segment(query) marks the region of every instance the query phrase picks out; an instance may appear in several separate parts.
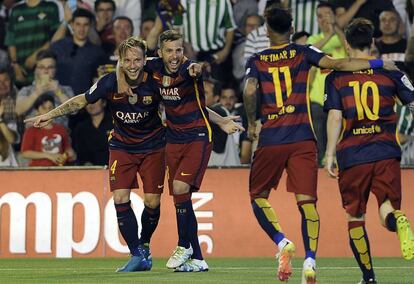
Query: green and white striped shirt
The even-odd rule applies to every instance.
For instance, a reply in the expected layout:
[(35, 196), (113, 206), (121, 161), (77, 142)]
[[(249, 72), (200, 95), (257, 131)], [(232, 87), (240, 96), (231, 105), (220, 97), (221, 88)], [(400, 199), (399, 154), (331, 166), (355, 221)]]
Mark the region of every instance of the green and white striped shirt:
[(190, 43), (195, 51), (205, 51), (218, 50), (223, 48), (225, 44), (225, 35), (226, 31), (230, 31), (236, 28), (236, 25), (234, 21), (232, 7), (229, 0), (181, 0), (181, 3), (184, 7), (186, 12), (181, 16), (175, 17), (174, 22), (174, 26), (184, 26), (184, 31), (185, 41)]
[(300, 31), (305, 31), (311, 34), (318, 34), (319, 30), (317, 22), (317, 18), (316, 11), (319, 0), (290, 0), (290, 7), (292, 11), (292, 15), (294, 20), (295, 31), (299, 32)]

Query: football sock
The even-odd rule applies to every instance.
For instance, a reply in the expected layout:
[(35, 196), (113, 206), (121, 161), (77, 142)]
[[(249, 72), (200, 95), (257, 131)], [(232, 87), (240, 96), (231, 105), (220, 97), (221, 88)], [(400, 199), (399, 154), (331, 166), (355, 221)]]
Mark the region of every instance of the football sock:
[(151, 208), (147, 206), (146, 205), (144, 209), (141, 216), (141, 221), (142, 227), (140, 243), (143, 244), (147, 243), (149, 244), (152, 236), (157, 227), (159, 221), (160, 215), (160, 205), (156, 208)]
[(189, 219), (188, 226), (189, 224), (188, 233), (189, 234), (188, 238), (190, 242), (193, 249), (193, 254), (191, 258), (194, 259), (203, 260), (201, 249), (198, 238), (198, 225), (196, 217), (193, 208), (192, 204), (191, 202), (191, 207), (189, 207)]
[(366, 282), (370, 279), (375, 279), (374, 271), (372, 265), (372, 260), (371, 258), (369, 241), (367, 233), (365, 229), (365, 221), (350, 221), (348, 224), (349, 235), (350, 241), (350, 245), (354, 255), (363, 274), (363, 278)]
[(397, 220), (400, 216), (404, 216), (404, 214), (402, 211), (398, 210), (394, 210), (394, 211), (388, 214), (385, 219), (385, 224), (387, 229), (392, 232), (396, 232), (397, 230), (397, 225), (396, 227)]
[(278, 222), (278, 220), (275, 212), (266, 198), (257, 198), (253, 200), (252, 205), (254, 213), (259, 223), (262, 228), (273, 241), (278, 245), (285, 237)]
[(120, 204), (115, 204), (115, 206), (117, 217), (118, 226), (122, 236), (127, 244), (131, 254), (135, 256), (139, 255), (138, 248), (139, 244), (138, 231), (138, 226), (137, 222), (136, 217), (131, 206), (131, 202), (130, 201)]
[(319, 231), (320, 226), (319, 217), (316, 207), (315, 201), (305, 201), (303, 202), (298, 202), (298, 207), (301, 214), (302, 220), (302, 235), (304, 244), (305, 252), (305, 259), (310, 257), (315, 260), (318, 243)]
[(181, 201), (175, 203), (177, 223), (178, 234), (179, 238), (178, 242), (178, 246), (189, 248), (190, 244), (188, 236), (188, 232), (190, 219), (189, 217), (192, 207), (191, 194), (186, 193), (186, 194), (174, 196), (174, 201)]

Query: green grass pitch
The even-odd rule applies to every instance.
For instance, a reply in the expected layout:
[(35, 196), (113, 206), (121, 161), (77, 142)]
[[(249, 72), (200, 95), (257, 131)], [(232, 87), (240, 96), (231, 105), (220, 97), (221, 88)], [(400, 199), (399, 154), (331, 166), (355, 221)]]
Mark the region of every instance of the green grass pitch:
[[(166, 259), (155, 259), (153, 268), (151, 272), (128, 273), (115, 273), (115, 268), (123, 265), (127, 258), (96, 258), (52, 259), (32, 259), (20, 258), (18, 259), (0, 259), (0, 283), (115, 283), (166, 283), (170, 284), (177, 283), (251, 283), (255, 284), (270, 283), (281, 283), (276, 278), (276, 260), (268, 258), (217, 258), (207, 259), (211, 271), (202, 273), (175, 273), (165, 268)], [(349, 283), (358, 283), (361, 277), (355, 261), (351, 258), (319, 258), (318, 263), (318, 283), (334, 284)], [(374, 258), (374, 265), (378, 282), (390, 284), (414, 283), (414, 261), (407, 261), (395, 258)], [(300, 283), (302, 259), (294, 259), (294, 273), (289, 283)]]

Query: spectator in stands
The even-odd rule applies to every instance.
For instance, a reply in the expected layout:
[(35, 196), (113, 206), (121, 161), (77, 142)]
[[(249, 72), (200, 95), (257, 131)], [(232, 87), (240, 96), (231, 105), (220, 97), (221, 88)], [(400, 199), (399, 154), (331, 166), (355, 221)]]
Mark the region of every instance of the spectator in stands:
[(150, 32), (154, 26), (155, 24), (155, 19), (153, 18), (148, 17), (148, 18), (143, 19), (141, 26), (140, 33), (140, 37), (145, 40), (146, 40)]
[(30, 84), (33, 79), (33, 69), (35, 65), (37, 53), (42, 50), (49, 48), (51, 38), (56, 31), (60, 23), (59, 16), (59, 9), (57, 4), (51, 1), (29, 0), (19, 2), (12, 8), (7, 31), (5, 43), (8, 47), (9, 54), (16, 76), (16, 80), (19, 86)]
[(88, 34), (94, 19), (93, 13), (83, 9), (77, 9), (73, 14), (71, 25), (73, 31), (73, 35), (52, 43), (51, 48), (57, 55), (57, 64), (56, 77), (60, 84), (70, 86), (76, 95), (85, 92), (90, 87), (95, 76), (96, 76), (97, 68), (104, 59), (104, 53), (100, 47), (93, 44), (88, 40)]
[(113, 25), (113, 32), (115, 43), (114, 45), (109, 46), (109, 48), (103, 48), (106, 52), (106, 59), (104, 65), (99, 66), (98, 71), (98, 78), (110, 72), (114, 71), (119, 57), (117, 48), (121, 42), (130, 37), (133, 33), (133, 25), (131, 19), (124, 17), (120, 16), (115, 18)]
[[(37, 55), (33, 83), (29, 86), (24, 87), (18, 92), (16, 104), (16, 111), (19, 116), (30, 117), (35, 115), (34, 103), (40, 96), (42, 94), (46, 92), (53, 94), (55, 101), (60, 104), (74, 96), (72, 89), (68, 86), (63, 86), (55, 79), (56, 69), (56, 54), (49, 49), (40, 51)], [(63, 124), (66, 128), (68, 125), (68, 119), (65, 115), (56, 119), (56, 123)]]
[(115, 42), (113, 32), (112, 24), (116, 8), (114, 0), (97, 0), (94, 4), (95, 16), (96, 21), (95, 26), (97, 32), (100, 38), (101, 44), (111, 45), (115, 45)]
[[(323, 51), (324, 53), (336, 58), (342, 58), (347, 56), (345, 48), (345, 36), (341, 29), (336, 25), (334, 7), (326, 2), (321, 2), (317, 7), (316, 11), (318, 23), (318, 27), (322, 31), (318, 34), (311, 35), (308, 39), (308, 43)], [(321, 70), (323, 69), (313, 67), (312, 70), (313, 78), (310, 85), (310, 90), (311, 110), (314, 130), (317, 137), (318, 157), (318, 163), (321, 168), (323, 165), (323, 160), (326, 148), (326, 143), (327, 139), (326, 132), (326, 123), (327, 115), (323, 110), (324, 99), (325, 79), (330, 70)]]
[[(261, 26), (251, 32), (247, 34), (244, 51), (244, 63), (248, 61), (246, 60), (255, 53), (262, 51), (264, 49), (269, 47), (270, 43), (267, 34), (266, 25), (262, 24)], [(286, 8), (288, 4), (288, 1), (270, 0), (266, 2), (265, 10), (272, 6)]]
[(18, 166), (14, 151), (11, 145), (19, 142), (19, 136), (17, 130), (16, 116), (15, 109), (15, 103), (16, 91), (12, 83), (12, 71), (8, 68), (0, 68), (0, 167), (7, 166)]
[(248, 15), (258, 14), (258, 4), (256, 0), (231, 0), (233, 8), (233, 14), (235, 23), (238, 28), (238, 30), (243, 31), (245, 27), (246, 19)]
[(405, 71), (405, 52), (407, 45), (407, 41), (400, 36), (399, 31), (399, 27), (401, 23), (398, 13), (394, 10), (390, 10), (384, 11), (380, 14), (380, 29), (382, 36), (377, 39), (375, 43), (381, 58), (385, 60), (390, 60), (394, 61), (399, 69)]
[(391, 0), (338, 0), (333, 2), (336, 8), (336, 22), (341, 29), (345, 28), (352, 19), (361, 17), (370, 20), (373, 24), (375, 28), (374, 37), (380, 36), (379, 23), (379, 16), (382, 11), (394, 9), (393, 5)]
[[(75, 153), (71, 146), (69, 136), (65, 127), (60, 124), (52, 123), (42, 128), (31, 127), (26, 130), (23, 136), (23, 140), (21, 150), (23, 158), (30, 159), (29, 166), (62, 166), (71, 161), (76, 160)], [(34, 108), (36, 109), (38, 115), (45, 114), (54, 108), (54, 95), (47, 92), (37, 98), (34, 104)]]
[[(184, 14), (176, 16), (174, 24), (178, 26), (182, 26), (184, 32), (186, 47), (186, 52), (188, 56), (196, 58), (200, 62), (204, 61), (210, 63), (211, 67), (211, 73), (214, 79), (224, 82), (232, 81), (231, 57), (230, 55), (234, 37), (234, 31), (236, 27), (233, 16), (232, 7), (228, 0), (218, 0), (209, 2), (209, 8), (202, 4), (207, 1), (199, 0), (189, 1), (183, 1), (181, 2), (185, 10)], [(210, 19), (216, 19), (213, 21)]]
[[(243, 79), (245, 74), (244, 65), (244, 61), (239, 59), (244, 57), (245, 44), (246, 40), (246, 36), (259, 27), (264, 24), (264, 19), (260, 15), (256, 14), (250, 14), (245, 16), (245, 20), (241, 27), (236, 34), (236, 37), (231, 55), (232, 56), (233, 70), (233, 75), (236, 80), (239, 86), (243, 86)], [(242, 90), (242, 87), (237, 88)]]
[(127, 17), (132, 20), (133, 24), (133, 35), (139, 36), (140, 34), (141, 20), (142, 16), (141, 1), (137, 0), (114, 0), (117, 8), (115, 16), (118, 17), (118, 16), (122, 16)]
[(73, 144), (75, 150), (77, 154), (77, 163), (80, 165), (107, 165), (109, 160), (108, 139), (110, 132), (113, 127), (111, 117), (105, 111), (106, 102), (101, 99), (93, 104), (89, 104), (85, 107), (90, 117), (85, 121), (79, 123), (75, 130)]
[(315, 7), (317, 7), (318, 3), (325, 3), (329, 0), (288, 0), (286, 1), (281, 1), (281, 3), (286, 5), (286, 2), (289, 2), (289, 7), (291, 10), (294, 21), (294, 25), (295, 31), (305, 31), (311, 34), (317, 34), (319, 31), (317, 21), (317, 17), (315, 11)]
[[(215, 150), (213, 141), (213, 150), (211, 154), (208, 166), (240, 166), (239, 147), (239, 141), (240, 135), (237, 133), (225, 137), (221, 133), (220, 137), (220, 145), (216, 139), (216, 148)], [(218, 113), (223, 116), (229, 116), (235, 114), (235, 105), (237, 101), (235, 90), (230, 88), (222, 88), (220, 96), (219, 103), (212, 106), (214, 110)], [(217, 149), (220, 152), (216, 152)]]

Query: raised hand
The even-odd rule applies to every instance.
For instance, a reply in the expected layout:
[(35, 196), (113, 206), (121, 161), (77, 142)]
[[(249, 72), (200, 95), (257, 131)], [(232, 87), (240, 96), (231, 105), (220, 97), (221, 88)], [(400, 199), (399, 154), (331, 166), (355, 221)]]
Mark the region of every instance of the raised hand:
[(245, 131), (245, 130), (242, 126), (235, 122), (235, 120), (237, 120), (241, 117), (239, 116), (226, 116), (228, 117), (223, 117), (223, 119), (221, 123), (219, 125), (220, 128), (229, 135), (239, 131)]

